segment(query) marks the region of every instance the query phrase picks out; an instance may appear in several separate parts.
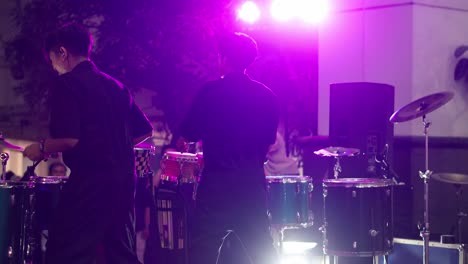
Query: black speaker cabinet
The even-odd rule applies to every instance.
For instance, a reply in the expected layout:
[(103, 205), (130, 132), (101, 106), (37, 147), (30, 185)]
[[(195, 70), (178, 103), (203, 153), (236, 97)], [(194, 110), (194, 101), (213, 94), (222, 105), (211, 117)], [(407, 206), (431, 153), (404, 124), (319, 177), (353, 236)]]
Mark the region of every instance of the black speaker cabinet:
[[(342, 169), (339, 178), (355, 178), (378, 177), (383, 173), (381, 169), (380, 163), (376, 162), (376, 157), (378, 158), (386, 152), (388, 153), (388, 161), (391, 162), (391, 155), (393, 147), (393, 124), (388, 121), (394, 110), (394, 87), (387, 84), (363, 82), (357, 82), (353, 83), (336, 83), (330, 85), (330, 108), (329, 133), (331, 145), (337, 147), (356, 148), (360, 150), (360, 154), (353, 157), (344, 157), (340, 159)], [(333, 167), (330, 171), (329, 177), (333, 177)]]

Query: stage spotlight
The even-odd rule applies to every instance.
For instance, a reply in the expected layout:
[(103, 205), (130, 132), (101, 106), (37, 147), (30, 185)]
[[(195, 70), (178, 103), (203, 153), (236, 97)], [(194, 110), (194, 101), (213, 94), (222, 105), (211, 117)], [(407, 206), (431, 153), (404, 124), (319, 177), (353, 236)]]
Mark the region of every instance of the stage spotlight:
[(253, 23), (257, 21), (260, 17), (260, 10), (256, 4), (252, 1), (245, 1), (238, 10), (237, 13), (238, 18), (248, 23)]
[(310, 264), (305, 255), (286, 255), (281, 258), (281, 264)]
[(282, 247), (282, 254), (289, 255), (299, 254), (303, 254), (317, 246), (317, 242), (309, 242), (289, 241), (284, 241)]
[(311, 23), (317, 23), (323, 20), (327, 16), (328, 10), (328, 0), (273, 0), (271, 7), (271, 14), (273, 18), (279, 21), (284, 22), (288, 21), (294, 18), (303, 20), (304, 22)]
[(319, 23), (324, 20), (327, 16), (329, 11), (328, 0), (301, 0), (299, 4), (299, 8), (297, 10), (297, 15), (304, 21), (308, 23), (312, 23), (315, 24)]
[(294, 1), (280, 0), (275, 0), (272, 2), (271, 9), (271, 14), (273, 18), (279, 21), (283, 22), (287, 21), (293, 17), (294, 13), (294, 8), (293, 10), (294, 5)]

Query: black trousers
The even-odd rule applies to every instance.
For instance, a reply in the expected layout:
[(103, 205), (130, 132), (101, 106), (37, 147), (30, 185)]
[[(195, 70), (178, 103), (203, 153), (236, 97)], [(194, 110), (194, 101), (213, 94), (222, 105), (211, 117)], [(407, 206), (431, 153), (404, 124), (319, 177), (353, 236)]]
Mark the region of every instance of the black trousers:
[(216, 193), (216, 191), (205, 190), (200, 186), (195, 209), (194, 221), (191, 238), (190, 259), (190, 264), (271, 264), (278, 263), (278, 256), (273, 244), (271, 236), (267, 214), (266, 198), (261, 192), (254, 195), (235, 194), (227, 190)]
[(132, 208), (128, 210), (117, 210), (112, 205), (107, 202), (96, 199), (86, 200), (74, 200), (77, 196), (71, 195), (63, 194), (53, 218), (52, 224), (49, 230), (49, 238), (47, 243), (46, 260), (46, 264), (92, 264), (97, 263), (98, 255), (104, 255), (104, 263), (113, 264), (135, 264), (139, 263), (136, 254), (134, 223), (134, 212)]

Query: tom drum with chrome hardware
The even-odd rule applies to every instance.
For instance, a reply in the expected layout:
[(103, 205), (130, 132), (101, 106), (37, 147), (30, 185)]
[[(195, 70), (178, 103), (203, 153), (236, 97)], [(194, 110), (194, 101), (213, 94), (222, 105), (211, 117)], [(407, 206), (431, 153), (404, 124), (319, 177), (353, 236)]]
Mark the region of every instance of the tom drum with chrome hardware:
[(312, 224), (312, 213), (310, 209), (311, 193), (313, 189), (312, 180), (308, 177), (289, 175), (283, 176), (266, 176), (268, 195), (268, 212), (271, 224), (286, 227), (305, 227)]
[(324, 210), (324, 253), (328, 255), (339, 256), (375, 256), (387, 254), (392, 250), (393, 232), (392, 199), (393, 193), (392, 186), (394, 185), (392, 180), (385, 179), (363, 178), (344, 178), (340, 179), (329, 179), (323, 181)]
[(193, 183), (198, 182), (199, 178), (201, 174), (201, 165), (199, 159), (200, 154), (184, 153), (186, 152), (167, 151), (163, 156), (161, 163), (161, 180), (169, 182), (184, 183)]
[(32, 188), (30, 182), (24, 182), (4, 181), (0, 183), (0, 263), (25, 263), (31, 256), (31, 245), (30, 241), (31, 233), (32, 202), (33, 196)]

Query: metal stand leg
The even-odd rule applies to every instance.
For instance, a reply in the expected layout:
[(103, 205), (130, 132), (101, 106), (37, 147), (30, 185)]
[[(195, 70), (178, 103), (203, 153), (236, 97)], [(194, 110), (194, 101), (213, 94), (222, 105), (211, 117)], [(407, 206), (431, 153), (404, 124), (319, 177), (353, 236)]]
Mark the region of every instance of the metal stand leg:
[(424, 227), (421, 228), (420, 235), (422, 238), (424, 243), (423, 248), (423, 264), (429, 264), (429, 240), (430, 236), (429, 213), (429, 180), (432, 173), (429, 169), (428, 152), (428, 129), (431, 123), (426, 121), (426, 117), (424, 114), (422, 118), (423, 120), (425, 140), (425, 165), (426, 169), (424, 173), (420, 171), (419, 175), (424, 181), (424, 222)]

